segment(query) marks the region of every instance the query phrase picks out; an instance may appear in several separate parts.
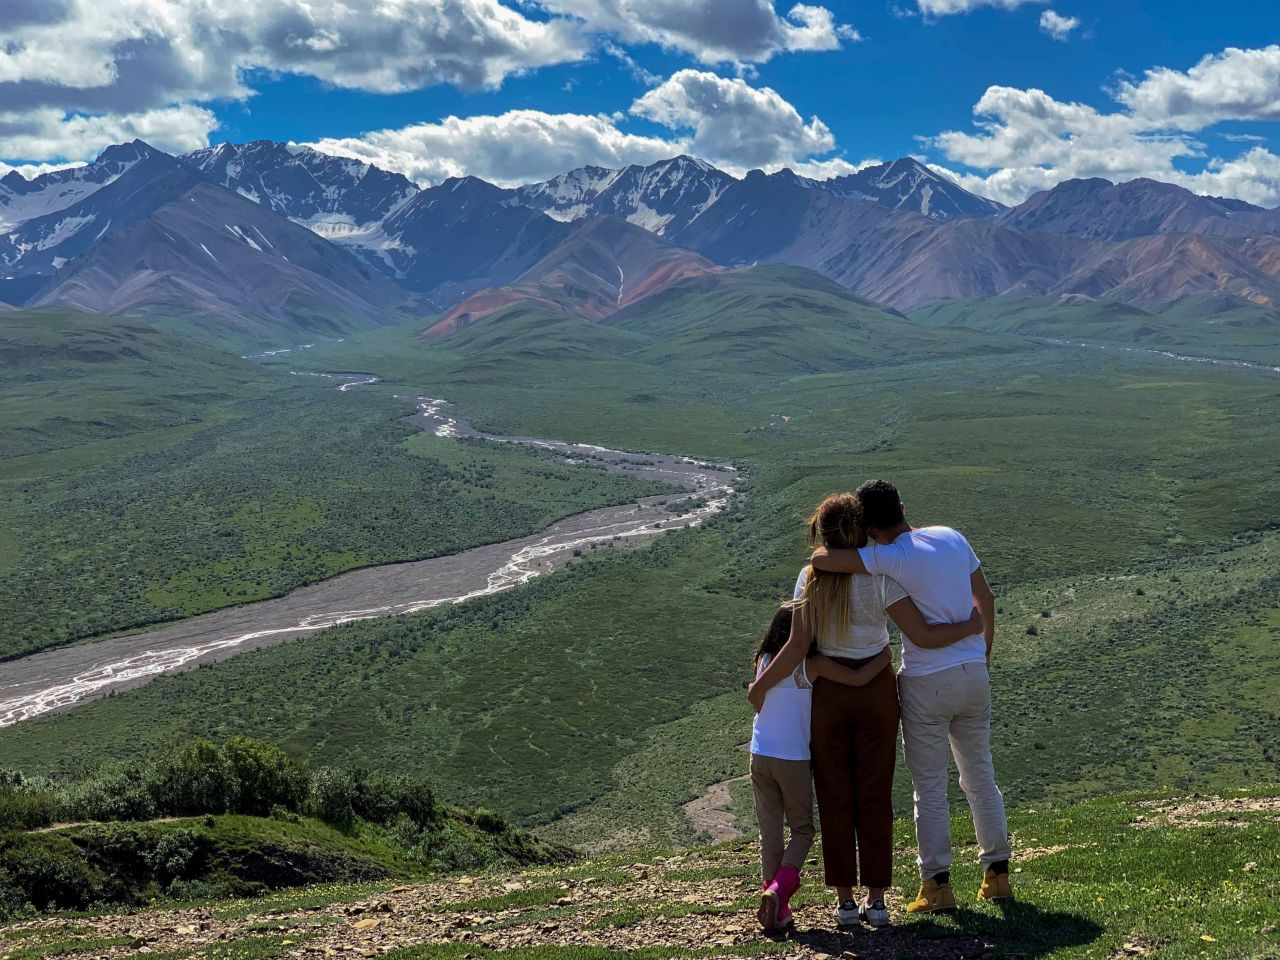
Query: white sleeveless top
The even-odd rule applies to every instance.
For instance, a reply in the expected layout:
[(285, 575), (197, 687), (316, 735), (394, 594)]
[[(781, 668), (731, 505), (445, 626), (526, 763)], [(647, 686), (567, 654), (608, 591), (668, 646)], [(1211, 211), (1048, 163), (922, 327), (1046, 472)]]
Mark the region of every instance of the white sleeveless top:
[[(766, 693), (763, 705), (753, 721), (751, 754), (786, 760), (810, 761), (810, 735), (812, 688), (803, 661), (792, 674), (780, 681)], [(762, 658), (757, 670), (757, 678), (765, 670), (772, 658), (767, 655)]]
[[(907, 596), (907, 592), (895, 581), (882, 575), (853, 575), (850, 593), (852, 629), (845, 642), (838, 644), (831, 638), (817, 637), (819, 652), (827, 656), (855, 659), (865, 659), (873, 656), (889, 645), (886, 608)], [(793, 597), (798, 600), (803, 596), (810, 569), (807, 565), (798, 575)]]

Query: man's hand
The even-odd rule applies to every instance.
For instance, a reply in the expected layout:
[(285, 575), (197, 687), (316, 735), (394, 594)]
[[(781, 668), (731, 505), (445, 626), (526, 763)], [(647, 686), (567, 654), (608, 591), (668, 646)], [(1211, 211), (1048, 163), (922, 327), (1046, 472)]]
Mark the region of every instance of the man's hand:
[(752, 683), (748, 688), (748, 699), (757, 713), (762, 709), (765, 697), (767, 691), (760, 688), (758, 684)]

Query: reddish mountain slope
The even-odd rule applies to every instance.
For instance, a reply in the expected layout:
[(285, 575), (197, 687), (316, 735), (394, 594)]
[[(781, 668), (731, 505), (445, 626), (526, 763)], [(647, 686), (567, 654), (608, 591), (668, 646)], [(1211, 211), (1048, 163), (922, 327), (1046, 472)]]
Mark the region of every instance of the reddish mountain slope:
[(612, 217), (595, 217), (580, 221), (563, 241), (509, 286), (481, 291), (459, 303), (425, 333), (429, 336), (442, 336), (515, 302), (544, 303), (588, 320), (599, 321), (627, 305), (663, 289), (677, 280), (716, 271), (716, 266), (702, 256), (668, 242), (642, 228)]

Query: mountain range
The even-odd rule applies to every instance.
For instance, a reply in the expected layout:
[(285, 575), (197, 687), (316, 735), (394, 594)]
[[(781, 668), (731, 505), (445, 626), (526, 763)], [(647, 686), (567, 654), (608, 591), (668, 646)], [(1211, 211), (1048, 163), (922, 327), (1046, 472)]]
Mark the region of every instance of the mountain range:
[(1280, 211), (1193, 193), (1175, 185), (1145, 179), (1116, 184), (1100, 179), (1066, 181), (1010, 209), (973, 193), (910, 157), (821, 182), (785, 170), (737, 178), (691, 156), (615, 169), (585, 166), (550, 180), (509, 189), (466, 176), (425, 188), (360, 160), (326, 155), (309, 147), (265, 141), (213, 147), (176, 158), (135, 140), (109, 148), (90, 164), (26, 179), (12, 172), (0, 180), (0, 300), (10, 305), (71, 307), (95, 313), (198, 318), (198, 326), (257, 343), (294, 342), (299, 334), (325, 336), (414, 316), (438, 315), (428, 328), (439, 337), (515, 302), (528, 301), (597, 322), (679, 281), (755, 264), (778, 263), (815, 271), (859, 296), (904, 312), (952, 299), (1063, 297), (1113, 301), (1157, 312), (1212, 295), (1255, 304), (1273, 313), (1280, 298)]

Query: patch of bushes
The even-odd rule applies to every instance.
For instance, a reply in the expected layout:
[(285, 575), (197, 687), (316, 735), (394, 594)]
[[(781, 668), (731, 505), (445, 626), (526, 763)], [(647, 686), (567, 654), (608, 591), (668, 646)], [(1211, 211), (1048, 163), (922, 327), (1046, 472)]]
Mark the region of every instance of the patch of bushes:
[(431, 787), (419, 777), (359, 770), (352, 772), (327, 768), (311, 769), (272, 745), (244, 737), (233, 737), (219, 745), (206, 740), (195, 740), (169, 748), (148, 759), (130, 763), (106, 765), (87, 776), (61, 783), (8, 771), (0, 771), (0, 830), (29, 830), (62, 821), (148, 820), (156, 817), (232, 813), (260, 816), (309, 815), (342, 829), (350, 829), (358, 819), (385, 825), (400, 813), (425, 827), (441, 816)]
[[(196, 739), (132, 763), (110, 765), (65, 783), (0, 771), (0, 919), (54, 909), (85, 909), (115, 904), (137, 905), (160, 897), (245, 896), (284, 886), (334, 880), (371, 879), (401, 872), (477, 869), (499, 862), (526, 864), (566, 858), (568, 851), (545, 844), (487, 810), (463, 811), (441, 804), (421, 777), (363, 769), (311, 768), (269, 744), (237, 736), (219, 744)], [(139, 822), (159, 817), (190, 817), (181, 824)], [(80, 825), (51, 831), (31, 832), (60, 822)], [(276, 824), (266, 833), (254, 823)], [(316, 819), (340, 833), (317, 826)]]

